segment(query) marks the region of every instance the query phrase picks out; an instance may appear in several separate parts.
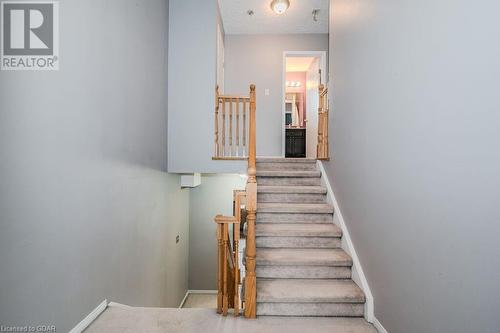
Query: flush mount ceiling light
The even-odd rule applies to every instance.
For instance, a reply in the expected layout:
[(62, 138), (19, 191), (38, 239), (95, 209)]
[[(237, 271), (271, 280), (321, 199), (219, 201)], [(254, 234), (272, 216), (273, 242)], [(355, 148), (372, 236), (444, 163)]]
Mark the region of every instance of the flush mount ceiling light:
[(276, 13), (278, 14), (282, 14), (288, 9), (290, 5), (290, 1), (288, 0), (273, 0), (270, 5), (272, 10)]

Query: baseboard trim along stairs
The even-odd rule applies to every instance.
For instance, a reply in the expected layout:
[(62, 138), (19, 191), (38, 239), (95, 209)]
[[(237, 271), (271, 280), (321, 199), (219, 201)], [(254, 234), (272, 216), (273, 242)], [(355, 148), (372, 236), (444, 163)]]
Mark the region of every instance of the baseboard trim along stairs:
[(97, 307), (72, 329), (68, 332), (71, 333), (81, 333), (106, 309), (108, 305), (108, 301), (105, 299), (104, 301), (100, 303)]
[(349, 254), (353, 261), (352, 270), (352, 279), (358, 284), (365, 294), (366, 301), (365, 304), (365, 318), (369, 323), (374, 323), (375, 319), (374, 312), (374, 300), (367, 280), (356, 252), (354, 245), (352, 241), (346, 224), (336, 198), (332, 187), (327, 175), (322, 161), (317, 161), (318, 167), (322, 175), (322, 181), (327, 190), (327, 201), (333, 205), (335, 211), (334, 218), (334, 224), (340, 226), (343, 236), (342, 248)]
[(374, 318), (374, 322), (372, 323), (375, 328), (376, 328), (379, 333), (388, 333), (388, 332), (377, 319), (378, 318)]
[(331, 188), (321, 163), (310, 159), (257, 158), (258, 193), (256, 231), (257, 257), (256, 261), (257, 289), (257, 315), (284, 316), (312, 316), (365, 317), (368, 321), (373, 322), (373, 299)]

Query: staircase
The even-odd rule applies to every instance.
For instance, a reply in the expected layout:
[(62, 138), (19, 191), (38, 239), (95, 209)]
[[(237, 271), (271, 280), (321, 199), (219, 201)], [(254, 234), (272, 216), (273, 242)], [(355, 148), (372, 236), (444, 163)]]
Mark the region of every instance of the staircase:
[(333, 207), (326, 202), (326, 188), (321, 185), (321, 175), (317, 168), (315, 159), (297, 159), (263, 158), (257, 160), (257, 214), (255, 231), (257, 252), (256, 263), (257, 291), (257, 315), (284, 316), (324, 316), (363, 317), (365, 298), (363, 291), (351, 279), (352, 258), (340, 248), (342, 233), (341, 229), (333, 224)]

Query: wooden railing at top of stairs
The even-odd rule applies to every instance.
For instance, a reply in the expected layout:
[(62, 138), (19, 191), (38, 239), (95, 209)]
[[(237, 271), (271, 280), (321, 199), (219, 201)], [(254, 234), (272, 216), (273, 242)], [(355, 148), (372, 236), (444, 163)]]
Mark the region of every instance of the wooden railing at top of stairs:
[[(245, 203), (247, 230), (246, 237), (244, 290), (243, 309), (245, 318), (256, 318), (256, 277), (255, 273), (256, 259), (255, 226), (257, 202), (256, 157), (256, 98), (255, 87), (252, 83), (250, 87), (250, 95), (247, 99), (249, 103), (248, 146), (248, 178), (245, 191), (234, 191), (234, 216), (226, 216), (218, 215), (214, 218), (217, 225), (218, 253), (218, 271), (217, 284), (218, 288), (217, 301), (217, 312), (227, 316), (228, 308), (234, 308), (234, 315), (238, 316), (240, 312), (240, 300), (239, 291), (240, 277), (238, 264), (239, 260), (238, 256), (239, 236), (241, 217), (241, 208), (242, 198), (247, 198)], [(220, 100), (218, 95), (216, 110), (216, 152), (219, 146), (217, 133), (218, 105)], [(233, 243), (231, 247), (229, 225), (233, 225)], [(236, 97), (242, 100), (244, 98)]]
[(247, 139), (250, 136), (249, 129), (250, 116), (249, 116), (251, 101), (251, 91), (249, 96), (243, 96), (223, 95), (219, 94), (219, 89), (217, 86), (216, 90), (214, 122), (214, 151), (213, 160), (246, 160), (249, 155), (249, 143)]
[(328, 124), (329, 120), (328, 89), (323, 84), (319, 84), (319, 95), (318, 122), (318, 129), (317, 152), (317, 160), (329, 160), (329, 145), (328, 130), (329, 132)]

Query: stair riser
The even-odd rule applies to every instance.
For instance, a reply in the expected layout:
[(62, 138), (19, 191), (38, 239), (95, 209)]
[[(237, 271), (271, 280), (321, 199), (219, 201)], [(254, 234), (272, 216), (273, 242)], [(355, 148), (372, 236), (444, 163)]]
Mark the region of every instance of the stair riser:
[(364, 304), (336, 303), (269, 303), (257, 302), (257, 315), (270, 316), (323, 316), (346, 317), (362, 317), (364, 313)]
[(340, 238), (330, 237), (256, 237), (256, 246), (264, 248), (340, 248), (341, 244)]
[(303, 193), (305, 194), (285, 193), (258, 193), (258, 202), (268, 202), (291, 203), (324, 203), (326, 200), (326, 194), (311, 194)]
[(318, 177), (257, 177), (257, 181), (258, 185), (269, 186), (321, 186), (321, 179)]
[(313, 214), (291, 213), (269, 213), (259, 212), (256, 216), (257, 223), (313, 223), (332, 223), (333, 219), (333, 214)]
[(291, 213), (314, 214), (333, 214), (333, 209), (327, 206), (321, 207), (300, 207), (292, 205), (283, 207), (283, 206), (264, 207), (257, 205), (257, 213)]
[(316, 163), (257, 163), (257, 170), (275, 170), (298, 171), (316, 171), (317, 169), (316, 167)]
[(257, 264), (256, 271), (257, 278), (287, 278), (296, 279), (300, 278), (315, 279), (351, 279), (351, 268), (344, 266), (337, 267), (333, 266), (277, 266), (271, 265), (262, 266)]

